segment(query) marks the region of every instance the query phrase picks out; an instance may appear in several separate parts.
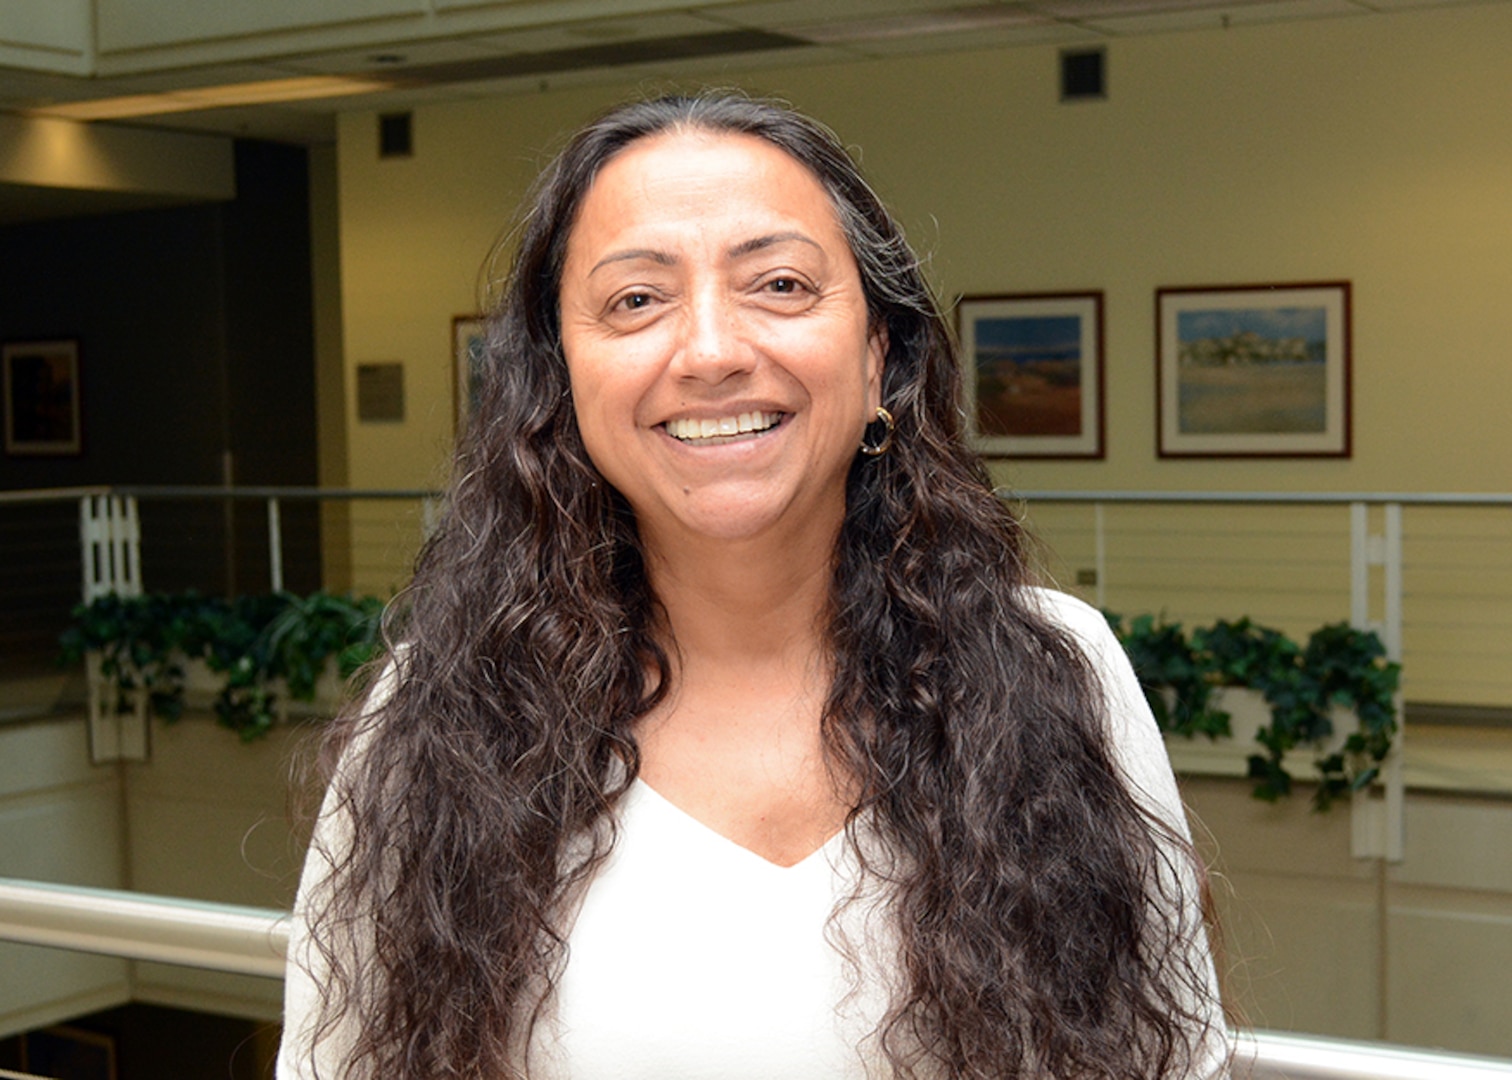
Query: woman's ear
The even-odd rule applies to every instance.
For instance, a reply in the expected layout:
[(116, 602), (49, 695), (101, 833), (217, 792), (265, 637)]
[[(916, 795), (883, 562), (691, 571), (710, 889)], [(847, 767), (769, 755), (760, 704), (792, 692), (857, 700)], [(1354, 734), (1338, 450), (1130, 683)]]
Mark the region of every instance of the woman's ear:
[(888, 345), (889, 341), (885, 322), (878, 321), (869, 333), (866, 363), (867, 395), (868, 416), (882, 404), (882, 379), (885, 368)]

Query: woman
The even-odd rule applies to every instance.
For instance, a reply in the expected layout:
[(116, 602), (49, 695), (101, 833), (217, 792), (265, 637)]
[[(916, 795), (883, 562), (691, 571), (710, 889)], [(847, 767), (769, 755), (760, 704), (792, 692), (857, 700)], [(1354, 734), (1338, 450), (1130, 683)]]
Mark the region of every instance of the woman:
[(784, 108), (727, 94), (626, 105), (580, 131), (539, 182), (490, 339), (484, 398), (459, 451), (450, 515), (427, 547), (394, 628), (394, 663), (365, 706), (336, 725), (331, 745), (342, 752), (296, 909), (282, 1077), (1154, 1077), (1207, 1075), (1222, 1069), (1223, 1043), (1192, 858), (1162, 746), (1127, 664), (1095, 611), (1032, 586), (1024, 536), (961, 441), (958, 370), (946, 327), (901, 233), (830, 132)]

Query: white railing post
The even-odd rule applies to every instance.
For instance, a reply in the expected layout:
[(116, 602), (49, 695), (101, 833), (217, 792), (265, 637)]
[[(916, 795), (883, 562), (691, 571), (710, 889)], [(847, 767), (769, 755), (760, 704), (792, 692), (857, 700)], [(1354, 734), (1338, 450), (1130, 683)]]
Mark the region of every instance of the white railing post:
[[(1399, 502), (1384, 503), (1383, 533), (1373, 533), (1370, 528), (1370, 504), (1360, 501), (1351, 503), (1351, 625), (1379, 633), (1390, 660), (1400, 663), (1402, 652), (1402, 607), (1403, 579), (1402, 507)], [(1355, 793), (1351, 799), (1351, 854), (1356, 858), (1380, 858), (1399, 863), (1405, 856), (1405, 791), (1402, 744), (1404, 737), (1402, 695), (1399, 689), (1395, 699), (1398, 731), (1387, 759), (1382, 764), (1381, 780), (1384, 790), (1384, 800), (1373, 799), (1369, 788)], [(1371, 619), (1371, 568), (1379, 565), (1383, 569), (1381, 620)]]
[[(80, 499), (80, 529), (83, 575), (83, 599), (87, 604), (107, 595), (134, 597), (142, 594), (140, 551), (140, 524), (137, 501), (133, 496), (88, 495)], [(122, 760), (142, 761), (148, 759), (149, 729), (146, 694), (139, 688), (125, 704), (117, 699), (114, 685), (106, 682), (98, 655), (86, 657), (88, 725), (91, 762), (98, 764)]]
[(1369, 580), (1369, 506), (1363, 502), (1350, 503), (1350, 508), (1351, 625), (1358, 629), (1370, 629)]
[(140, 523), (137, 501), (133, 496), (87, 495), (80, 499), (80, 532), (83, 573), (83, 599), (87, 603), (103, 595), (138, 596), (142, 591), (140, 552)]

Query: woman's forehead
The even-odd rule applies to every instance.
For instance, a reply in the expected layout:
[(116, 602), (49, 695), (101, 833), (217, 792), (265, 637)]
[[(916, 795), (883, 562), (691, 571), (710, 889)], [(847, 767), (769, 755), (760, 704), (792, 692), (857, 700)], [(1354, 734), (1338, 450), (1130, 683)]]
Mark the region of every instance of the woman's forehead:
[(582, 195), (565, 238), (568, 251), (601, 242), (606, 231), (619, 233), (644, 225), (693, 226), (700, 222), (711, 228), (735, 219), (806, 221), (829, 239), (850, 248), (833, 195), (817, 173), (789, 150), (758, 135), (688, 126), (656, 132), (633, 140), (604, 161)]

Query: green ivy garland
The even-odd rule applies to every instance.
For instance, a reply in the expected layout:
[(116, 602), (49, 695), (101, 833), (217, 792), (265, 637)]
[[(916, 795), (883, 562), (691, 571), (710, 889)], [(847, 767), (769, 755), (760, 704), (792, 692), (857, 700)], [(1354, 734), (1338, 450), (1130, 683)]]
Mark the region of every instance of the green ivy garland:
[(282, 680), (292, 700), (313, 701), (319, 677), (333, 656), (343, 679), (349, 677), (379, 652), (382, 602), (375, 597), (357, 597), (318, 592), (303, 598), (287, 593), (241, 597), (230, 601), (191, 592), (125, 598), (109, 595), (76, 607), (61, 640), (63, 662), (79, 662), (88, 652), (99, 652), (102, 674), (114, 685), (116, 710), (128, 710), (133, 691), (145, 693), (150, 711), (172, 722), (181, 716), (184, 708), (184, 661), (200, 659), (227, 679), (213, 706), (220, 722), (248, 742), (269, 732), (275, 723), (278, 705), (275, 680)]
[[(1315, 744), (1332, 733), (1331, 708), (1337, 704), (1353, 710), (1360, 720), (1340, 751), (1319, 758), (1315, 805), (1324, 810), (1339, 796), (1367, 787), (1376, 778), (1396, 732), (1395, 698), (1401, 667), (1387, 659), (1378, 635), (1342, 623), (1319, 628), (1303, 648), (1277, 631), (1240, 619), (1185, 633), (1180, 625), (1143, 614), (1128, 621), (1109, 613), (1107, 619), (1128, 652), (1161, 729), (1180, 735), (1213, 739), (1231, 735), (1229, 714), (1213, 705), (1212, 690), (1226, 685), (1259, 689), (1271, 707), (1271, 722), (1256, 734), (1264, 753), (1251, 754), (1247, 762), (1256, 797), (1272, 801), (1291, 792), (1293, 781), (1283, 764), (1286, 753), (1300, 745)], [(329, 659), (335, 656), (342, 678), (349, 677), (379, 652), (381, 600), (317, 592), (302, 598), (286, 593), (225, 600), (189, 592), (125, 598), (110, 595), (75, 608), (62, 640), (64, 662), (79, 662), (88, 651), (100, 653), (102, 674), (115, 685), (117, 709), (126, 710), (133, 691), (145, 692), (151, 712), (173, 721), (184, 709), (184, 660), (201, 659), (227, 679), (213, 706), (220, 722), (249, 741), (270, 731), (278, 715), (275, 681), (282, 679), (291, 699), (310, 701)]]
[(1367, 788), (1378, 776), (1397, 730), (1395, 700), (1401, 665), (1388, 660), (1379, 636), (1339, 622), (1313, 632), (1304, 648), (1276, 630), (1256, 625), (1247, 618), (1219, 623), (1184, 634), (1179, 623), (1166, 623), (1146, 614), (1126, 622), (1116, 614), (1104, 613), (1130, 656), (1161, 729), (1188, 737), (1203, 735), (1213, 739), (1231, 734), (1229, 715), (1212, 704), (1212, 690), (1219, 686), (1248, 687), (1260, 691), (1271, 708), (1271, 722), (1255, 735), (1264, 752), (1248, 756), (1248, 772), (1255, 797), (1272, 802), (1292, 791), (1293, 779), (1284, 766), (1284, 755), (1299, 745), (1316, 745), (1334, 732), (1330, 712), (1335, 705), (1348, 708), (1358, 716), (1358, 728), (1349, 734), (1341, 750), (1315, 760), (1319, 783), (1313, 799), (1317, 809), (1326, 809), (1340, 796)]

